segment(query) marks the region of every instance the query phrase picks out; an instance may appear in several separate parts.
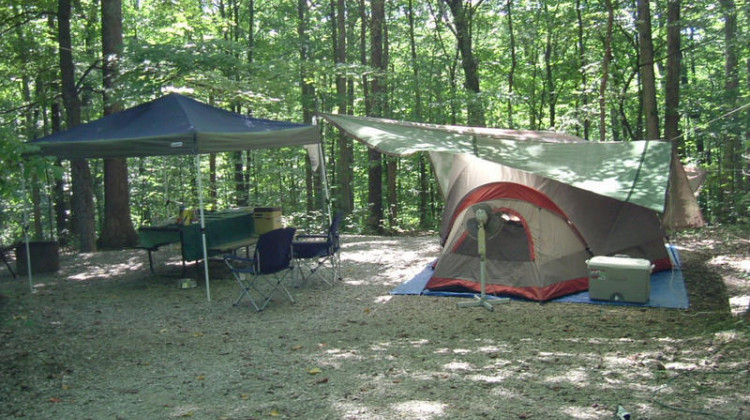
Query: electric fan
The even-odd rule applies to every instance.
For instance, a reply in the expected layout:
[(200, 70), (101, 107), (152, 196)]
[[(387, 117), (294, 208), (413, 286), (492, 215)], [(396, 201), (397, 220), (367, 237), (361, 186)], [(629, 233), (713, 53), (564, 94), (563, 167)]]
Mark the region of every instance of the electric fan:
[(480, 258), (480, 281), (481, 293), (478, 295), (474, 295), (474, 300), (471, 302), (458, 303), (458, 307), (471, 307), (480, 306), (492, 311), (494, 310), (493, 305), (508, 302), (509, 298), (496, 298), (488, 299), (486, 293), (486, 240), (487, 236), (491, 237), (499, 233), (505, 222), (494, 213), (489, 205), (483, 203), (472, 206), (467, 212), (470, 212), (466, 222), (466, 230), (471, 237), (477, 240), (478, 254)]

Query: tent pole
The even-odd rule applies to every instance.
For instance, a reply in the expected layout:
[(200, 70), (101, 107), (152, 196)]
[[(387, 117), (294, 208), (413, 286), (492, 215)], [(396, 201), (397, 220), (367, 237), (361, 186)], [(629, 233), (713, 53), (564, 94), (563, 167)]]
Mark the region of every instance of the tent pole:
[(210, 285), (208, 263), (207, 243), (206, 238), (205, 226), (204, 203), (203, 198), (202, 179), (200, 165), (201, 160), (199, 154), (195, 154), (195, 159), (197, 182), (197, 186), (199, 194), (200, 227), (202, 244), (203, 254), (204, 276), (205, 280), (207, 301), (211, 302)]
[(330, 195), (325, 160), (325, 156), (323, 152), (322, 141), (321, 139), (321, 143), (318, 143), (318, 152), (320, 156), (320, 164), (321, 178), (323, 183), (324, 195), (329, 226), (332, 222), (332, 213)]
[[(324, 190), (325, 208), (327, 215), (328, 225), (332, 224), (332, 214), (330, 194), (325, 161), (325, 157), (323, 147), (323, 137), (321, 134), (320, 140), (317, 144), (317, 151), (319, 158), (319, 167)], [(318, 122), (317, 114), (312, 117), (312, 124), (320, 127), (319, 130), (323, 130)], [(310, 153), (308, 148), (308, 154)]]
[(30, 292), (33, 292), (33, 278), (32, 271), (29, 235), (29, 213), (27, 192), (25, 174), (25, 166), (22, 161), (20, 164), (21, 174), (21, 183), (23, 199), (23, 227), (25, 247), (26, 256), (27, 272)]

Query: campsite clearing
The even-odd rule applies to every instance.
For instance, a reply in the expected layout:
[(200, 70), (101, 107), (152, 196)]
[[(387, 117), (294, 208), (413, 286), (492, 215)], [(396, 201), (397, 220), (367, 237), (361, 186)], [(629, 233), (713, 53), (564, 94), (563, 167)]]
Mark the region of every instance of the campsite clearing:
[(35, 277), (35, 294), (29, 293), (25, 279), (15, 281), (4, 266), (0, 278), (0, 417), (43, 419), (132, 419), (155, 418), (239, 419), (293, 418), (328, 419), (494, 419), (609, 418), (620, 404), (638, 419), (717, 418), (747, 418), (750, 413), (750, 357), (748, 324), (731, 315), (729, 300), (734, 296), (750, 295), (750, 279), (745, 268), (750, 257), (748, 242), (724, 230), (705, 229), (694, 235), (683, 235), (675, 242), (681, 249), (692, 308), (685, 310), (513, 301), (490, 312), (479, 308), (456, 308), (457, 298), (389, 295), (389, 291), (418, 272), (440, 252), (435, 236), (389, 237), (344, 236), (342, 254), (344, 280), (331, 288), (317, 282), (293, 291), (297, 304), (276, 298), (264, 313), (230, 305), (238, 289), (220, 263), (211, 263), (213, 300), (207, 304), (202, 288), (176, 289), (180, 257), (173, 253), (168, 276), (150, 274), (145, 251), (135, 250), (63, 256), (59, 273)]

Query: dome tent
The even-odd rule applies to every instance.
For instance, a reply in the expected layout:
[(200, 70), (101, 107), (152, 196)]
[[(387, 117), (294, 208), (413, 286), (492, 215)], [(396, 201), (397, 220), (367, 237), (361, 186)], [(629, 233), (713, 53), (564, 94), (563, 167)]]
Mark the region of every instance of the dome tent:
[[(697, 204), (687, 185), (687, 180), (667, 141), (588, 142), (573, 136), (557, 133), (436, 125), (341, 115), (322, 115), (326, 120), (352, 137), (383, 153), (400, 156), (422, 151), (429, 152), (440, 188), (446, 200), (441, 229), (442, 252), (427, 288), (460, 288), (479, 291), (476, 258), (466, 234), (464, 211), (475, 203), (486, 202), (507, 221), (496, 238), (488, 238), (488, 292), (521, 296), (536, 300), (545, 300), (586, 289), (588, 282), (585, 261), (593, 255), (625, 254), (650, 259), (660, 270), (671, 266), (665, 248), (665, 228), (698, 227), (703, 223)], [(496, 268), (489, 268), (491, 252), (496, 252)]]

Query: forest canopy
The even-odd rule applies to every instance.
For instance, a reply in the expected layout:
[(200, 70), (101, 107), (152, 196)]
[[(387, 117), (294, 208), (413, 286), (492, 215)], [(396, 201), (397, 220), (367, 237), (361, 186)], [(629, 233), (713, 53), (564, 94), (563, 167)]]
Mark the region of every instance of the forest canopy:
[[(750, 3), (746, 0), (694, 1), (530, 0), (512, 1), (454, 0), (287, 1), (275, 0), (42, 0), (36, 1), (0, 0), (0, 171), (0, 195), (0, 244), (12, 243), (22, 236), (24, 208), (29, 208), (32, 236), (66, 240), (84, 249), (96, 248), (93, 237), (104, 246), (132, 245), (132, 229), (173, 213), (167, 199), (197, 206), (196, 176), (191, 157), (141, 157), (119, 161), (98, 159), (63, 161), (26, 155), (26, 142), (177, 91), (214, 106), (255, 117), (311, 123), (316, 112), (373, 116), (427, 123), (558, 131), (593, 141), (668, 140), (682, 162), (708, 174), (699, 199), (706, 220), (716, 223), (746, 222), (750, 209)], [(334, 207), (348, 215), (348, 229), (383, 233), (437, 228), (443, 200), (424, 154), (398, 158), (379, 155), (323, 124), (324, 145)], [(260, 205), (282, 206), (286, 215), (299, 217), (322, 209), (321, 179), (315, 174), (303, 148), (216, 153), (203, 161), (208, 208)]]

